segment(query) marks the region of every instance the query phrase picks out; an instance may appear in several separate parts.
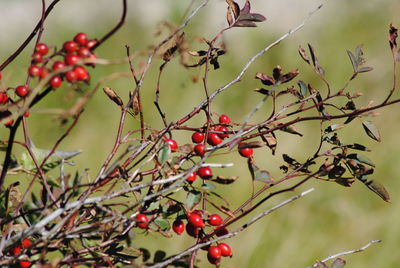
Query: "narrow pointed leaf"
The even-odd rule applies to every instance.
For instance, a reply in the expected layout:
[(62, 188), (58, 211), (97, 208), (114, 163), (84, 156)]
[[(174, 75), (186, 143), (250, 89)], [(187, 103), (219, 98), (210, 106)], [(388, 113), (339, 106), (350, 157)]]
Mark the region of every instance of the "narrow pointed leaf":
[(365, 164), (370, 166), (375, 167), (375, 164), (368, 158), (360, 154), (352, 153), (354, 154), (350, 154), (346, 156), (348, 157), (346, 158), (351, 159), (358, 161), (360, 163)]
[(389, 194), (384, 186), (379, 182), (375, 180), (370, 179), (366, 176), (358, 176), (357, 178), (361, 181), (372, 191), (384, 200), (384, 201), (389, 202), (390, 202), (391, 199)]
[(354, 73), (357, 73), (358, 67), (357, 59), (356, 58), (352, 52), (348, 50), (347, 49), (347, 53), (351, 61), (353, 67)]
[(380, 133), (376, 126), (375, 125), (372, 121), (362, 121), (363, 127), (366, 132), (368, 136), (375, 140), (379, 142), (381, 141)]
[(373, 67), (363, 67), (359, 69), (358, 70), (357, 72), (359, 73), (368, 72), (373, 70)]
[(308, 88), (306, 84), (301, 80), (300, 79), (297, 83), (300, 89), (300, 94), (304, 97), (306, 96), (308, 92)]

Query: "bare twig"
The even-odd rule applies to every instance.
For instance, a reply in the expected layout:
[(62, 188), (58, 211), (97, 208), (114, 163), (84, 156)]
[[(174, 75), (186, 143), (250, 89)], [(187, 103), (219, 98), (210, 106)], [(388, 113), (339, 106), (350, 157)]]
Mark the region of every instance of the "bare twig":
[[(352, 250), (341, 252), (327, 257), (320, 261), (318, 261), (324, 263), (332, 259), (335, 259), (339, 257), (347, 255), (356, 253), (361, 252), (365, 250), (372, 245), (376, 243), (379, 243), (383, 240), (371, 240), (371, 241), (367, 243), (367, 244), (360, 248)], [(308, 266), (308, 268), (313, 268), (318, 267), (318, 263), (316, 263), (311, 266)]]

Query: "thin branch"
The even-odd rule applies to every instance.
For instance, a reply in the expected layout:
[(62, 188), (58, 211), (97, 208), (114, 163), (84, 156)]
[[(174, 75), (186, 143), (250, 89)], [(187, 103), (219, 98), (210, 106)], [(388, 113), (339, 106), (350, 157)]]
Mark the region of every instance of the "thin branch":
[(332, 259), (334, 259), (343, 256), (356, 253), (361, 252), (365, 250), (372, 245), (376, 243), (379, 243), (383, 240), (371, 240), (371, 241), (367, 243), (367, 244), (360, 248), (352, 250), (342, 252), (329, 256), (324, 259), (320, 261), (319, 261), (311, 266), (306, 267), (309, 268), (313, 268), (318, 267), (318, 262), (320, 262), (324, 263)]
[(265, 216), (282, 207), (314, 191), (314, 187), (307, 190), (286, 200), (259, 214), (243, 225), (235, 231), (206, 242), (197, 244), (172, 257), (169, 258), (162, 262), (157, 263), (147, 267), (152, 268), (158, 268), (165, 267), (175, 261), (180, 259), (205, 246), (209, 245), (218, 241), (226, 239), (237, 235), (244, 230)]

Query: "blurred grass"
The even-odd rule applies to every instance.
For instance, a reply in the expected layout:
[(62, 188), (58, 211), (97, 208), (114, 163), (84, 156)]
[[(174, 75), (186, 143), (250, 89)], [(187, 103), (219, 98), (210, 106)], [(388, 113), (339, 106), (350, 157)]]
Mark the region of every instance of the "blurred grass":
[[(222, 260), (222, 267), (303, 267), (336, 252), (357, 248), (374, 239), (383, 239), (382, 243), (371, 247), (364, 252), (345, 257), (350, 267), (398, 267), (400, 256), (392, 251), (398, 248), (400, 239), (398, 194), (400, 190), (398, 176), (400, 169), (398, 164), (400, 149), (397, 136), (400, 121), (397, 105), (380, 110), (380, 116), (373, 119), (381, 131), (382, 142), (378, 143), (367, 138), (359, 121), (340, 132), (343, 141), (362, 143), (373, 150), (366, 155), (377, 164), (374, 177), (385, 185), (391, 194), (392, 204), (385, 203), (357, 181), (350, 189), (331, 183), (311, 182), (301, 187), (296, 193), (313, 186), (317, 190), (313, 193), (270, 215), (228, 242), (233, 248), (235, 258)], [(381, 101), (391, 86), (392, 64), (387, 42), (387, 32), (389, 23), (399, 26), (400, 22), (396, 12), (400, 6), (397, 1), (341, 1), (325, 2), (325, 7), (312, 18), (301, 31), (290, 37), (254, 63), (241, 82), (220, 95), (213, 104), (212, 112), (229, 114), (235, 122), (241, 122), (261, 98), (251, 90), (262, 85), (252, 78), (256, 72), (270, 73), (273, 67), (279, 64), (287, 71), (299, 68), (301, 72), (299, 78), (323, 90), (323, 85), (308, 66), (298, 57), (297, 48), (311, 43), (316, 50), (320, 63), (326, 69), (326, 76), (336, 90), (342, 87), (350, 76), (352, 70), (346, 52), (363, 43), (367, 65), (376, 68), (370, 73), (362, 75), (348, 87), (354, 92), (362, 92), (364, 96), (357, 100), (357, 105), (366, 105), (370, 100)], [(210, 72), (210, 89), (216, 89), (236, 76), (247, 59), (288, 30), (296, 26), (309, 11), (318, 5), (319, 1), (305, 1), (300, 13), (289, 8), (292, 2), (287, 0), (274, 5), (273, 9), (262, 9), (272, 4), (254, 3), (254, 11), (267, 15), (268, 21), (255, 29), (234, 29), (223, 37), (229, 52), (220, 59), (221, 69)], [(88, 174), (93, 178), (113, 145), (119, 118), (118, 109), (100, 90), (89, 103), (76, 128), (60, 147), (64, 150), (83, 149), (82, 155), (76, 158), (77, 166), (67, 168), (72, 172), (89, 168)], [(141, 50), (158, 42), (163, 36), (154, 36), (158, 23), (165, 19), (178, 24), (185, 11), (186, 1), (148, 2), (131, 1), (126, 26), (96, 52), (102, 58), (121, 58), (125, 56), (125, 44), (132, 45), (132, 51)], [(119, 14), (119, 5), (102, 0), (94, 6), (92, 2), (62, 1), (49, 18), (43, 40), (47, 43), (59, 46), (77, 32), (85, 31), (92, 37), (99, 37), (114, 25)], [(175, 58), (165, 70), (161, 83), (161, 105), (166, 112), (168, 121), (176, 120), (190, 111), (204, 96), (201, 81), (203, 70), (185, 70)], [(278, 132), (278, 150), (274, 158), (268, 150), (256, 149), (256, 162), (273, 173), (276, 179), (280, 177), (278, 167), (282, 163), (281, 154), (286, 153), (302, 160), (317, 147), (318, 123), (302, 123), (298, 125), (305, 138)], [(233, 155), (212, 157), (211, 162), (234, 162), (236, 167), (215, 172), (221, 174), (240, 177), (238, 182), (230, 186), (218, 187), (218, 191), (231, 202), (231, 208), (237, 207), (251, 194), (252, 186), (244, 159)], [(188, 40), (200, 36), (210, 39), (225, 23), (225, 1), (212, 2), (186, 29)], [(48, 149), (65, 130), (52, 115), (33, 114), (28, 121), (31, 136), (38, 147)], [(170, 255), (190, 246), (193, 240), (185, 236), (166, 239), (154, 233), (144, 237), (139, 230), (134, 245), (153, 249), (163, 249)], [(160, 129), (163, 125), (153, 104), (157, 71), (160, 61), (156, 60), (143, 86), (142, 97), (145, 103), (145, 123)], [(0, 55), (1, 62), (22, 41), (36, 22), (37, 13), (24, 16), (25, 24), (12, 30), (19, 33), (10, 39), (2, 32)], [(3, 85), (14, 87), (25, 81), (25, 71), (29, 64), (30, 47), (3, 72)], [(49, 97), (39, 108), (66, 108), (72, 105), (76, 97), (68, 99), (68, 87), (63, 87)], [(91, 72), (93, 84), (101, 78), (117, 71), (129, 72), (128, 65), (98, 66)], [(120, 79), (106, 84), (114, 88), (126, 100), (128, 91), (134, 88), (132, 79)], [(287, 194), (274, 198), (256, 211), (260, 212), (292, 195)], [(181, 145), (190, 141), (190, 134), (180, 131), (173, 134)], [(268, 116), (269, 102), (254, 117), (253, 123)], [(202, 113), (187, 123), (193, 127), (205, 122)], [(16, 3), (0, 1), (1, 6), (9, 5), (2, 12), (14, 10)], [(128, 121), (126, 130), (138, 128), (138, 122)], [(207, 267), (205, 253), (200, 251), (201, 267)], [(17, 17), (10, 17), (10, 28), (18, 25)], [(0, 130), (0, 138), (5, 139), (7, 132), (4, 128)], [(205, 49), (201, 43), (192, 42), (193, 47)], [(156, 10), (147, 17), (145, 12), (150, 10), (149, 5)], [(193, 76), (200, 77), (199, 83), (191, 83)], [(13, 179), (28, 182), (26, 178), (14, 176)], [(145, 57), (135, 61), (136, 67)], [(22, 148), (15, 147), (18, 156)]]

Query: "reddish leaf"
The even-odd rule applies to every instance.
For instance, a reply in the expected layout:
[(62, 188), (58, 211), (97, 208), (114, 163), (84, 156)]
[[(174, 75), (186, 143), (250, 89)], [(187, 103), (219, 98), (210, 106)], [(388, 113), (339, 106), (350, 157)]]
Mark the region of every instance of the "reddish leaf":
[(398, 33), (398, 29), (396, 28), (391, 24), (390, 23), (389, 36), (389, 40), (390, 48), (395, 52), (397, 48), (397, 41)]
[(256, 73), (255, 79), (256, 77), (256, 79), (260, 79), (263, 84), (269, 86), (273, 85), (275, 84), (275, 80), (271, 77), (265, 74), (261, 73)]
[(280, 77), (279, 80), (281, 83), (285, 83), (290, 81), (294, 78), (299, 74), (299, 72), (297, 69), (296, 71), (287, 73)]

